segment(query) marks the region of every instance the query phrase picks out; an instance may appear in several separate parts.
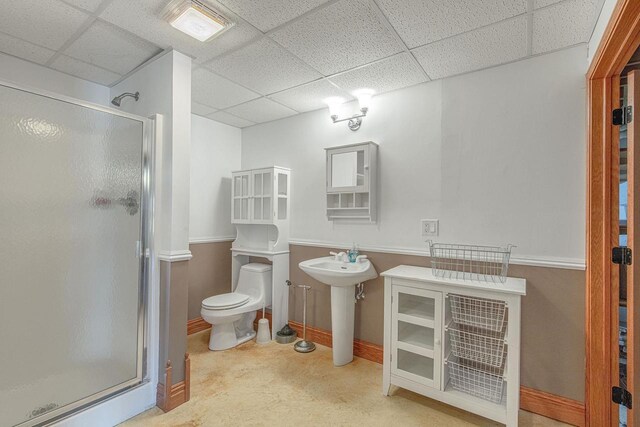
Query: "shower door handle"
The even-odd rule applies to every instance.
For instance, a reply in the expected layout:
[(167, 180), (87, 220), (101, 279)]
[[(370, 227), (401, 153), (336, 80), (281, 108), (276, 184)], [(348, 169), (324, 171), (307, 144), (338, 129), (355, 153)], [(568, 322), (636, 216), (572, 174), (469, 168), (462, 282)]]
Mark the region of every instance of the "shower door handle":
[(138, 204), (139, 195), (137, 191), (133, 190), (128, 192), (127, 197), (118, 199), (118, 203), (123, 206), (124, 206), (126, 211), (132, 216), (139, 212), (139, 207), (139, 202)]

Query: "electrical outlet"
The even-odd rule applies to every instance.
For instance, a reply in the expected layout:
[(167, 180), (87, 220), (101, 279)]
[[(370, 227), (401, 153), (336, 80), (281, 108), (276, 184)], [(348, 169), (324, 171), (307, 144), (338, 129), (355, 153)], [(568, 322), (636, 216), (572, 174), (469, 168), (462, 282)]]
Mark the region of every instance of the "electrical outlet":
[(422, 219), (420, 223), (421, 223), (421, 234), (423, 238), (428, 237), (433, 237), (438, 236), (439, 232), (439, 220), (435, 219)]

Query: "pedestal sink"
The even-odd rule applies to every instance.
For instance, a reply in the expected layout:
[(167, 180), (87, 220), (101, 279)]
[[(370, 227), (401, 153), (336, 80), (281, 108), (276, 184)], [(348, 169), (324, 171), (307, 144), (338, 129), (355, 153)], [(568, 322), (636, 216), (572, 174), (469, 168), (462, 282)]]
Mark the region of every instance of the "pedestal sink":
[(359, 283), (378, 277), (377, 272), (368, 259), (362, 259), (356, 263), (344, 262), (332, 256), (312, 259), (302, 262), (298, 265), (303, 271), (313, 278), (323, 283), (331, 286), (331, 309), (332, 331), (333, 361), (335, 366), (340, 366), (350, 363), (353, 359), (353, 345), (355, 302), (355, 286)]

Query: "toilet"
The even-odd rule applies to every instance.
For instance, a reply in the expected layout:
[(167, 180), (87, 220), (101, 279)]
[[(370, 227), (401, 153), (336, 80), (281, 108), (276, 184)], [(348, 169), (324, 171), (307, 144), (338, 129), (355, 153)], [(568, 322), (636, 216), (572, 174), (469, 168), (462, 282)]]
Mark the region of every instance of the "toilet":
[(272, 283), (271, 265), (259, 263), (244, 264), (240, 269), (238, 284), (233, 292), (209, 297), (202, 301), (201, 312), (202, 318), (212, 326), (209, 344), (210, 351), (224, 350), (232, 348), (254, 338), (256, 333), (252, 326), (256, 315), (256, 311), (271, 305)]

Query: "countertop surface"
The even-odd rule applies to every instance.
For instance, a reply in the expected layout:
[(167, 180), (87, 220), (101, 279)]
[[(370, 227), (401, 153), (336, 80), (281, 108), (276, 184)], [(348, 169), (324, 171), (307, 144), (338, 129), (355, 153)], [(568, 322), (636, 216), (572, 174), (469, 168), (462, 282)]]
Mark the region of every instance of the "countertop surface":
[(426, 282), (445, 285), (453, 285), (458, 287), (521, 295), (526, 295), (526, 279), (507, 277), (505, 284), (498, 281), (487, 281), (465, 280), (454, 278), (446, 278), (436, 277), (433, 273), (431, 268), (406, 265), (400, 265), (389, 270), (384, 271), (380, 275), (384, 277)]

